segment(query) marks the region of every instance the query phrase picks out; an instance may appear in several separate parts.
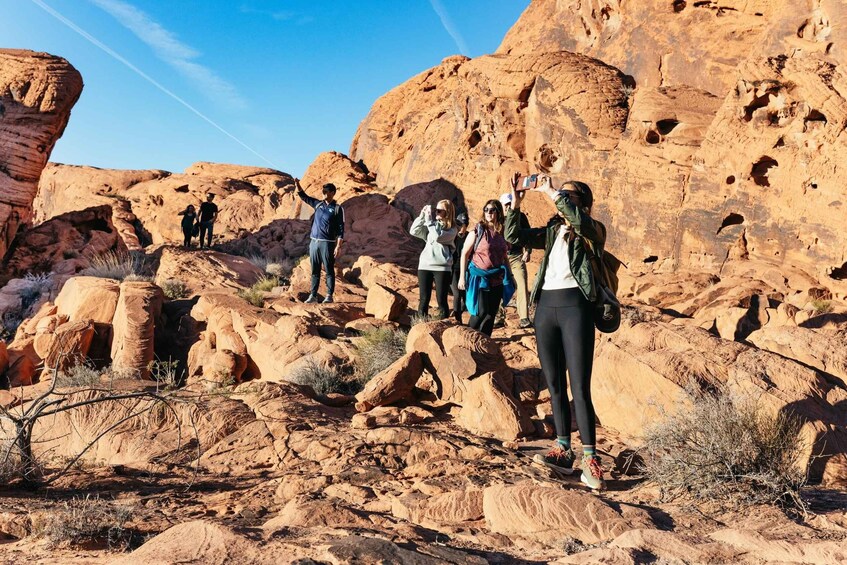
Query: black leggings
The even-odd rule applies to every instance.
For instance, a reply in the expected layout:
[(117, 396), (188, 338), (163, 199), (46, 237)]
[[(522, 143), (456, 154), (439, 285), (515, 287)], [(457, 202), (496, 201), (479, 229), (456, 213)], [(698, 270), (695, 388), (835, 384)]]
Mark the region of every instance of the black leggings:
[(184, 247), (189, 247), (191, 244), (191, 240), (193, 236), (193, 226), (192, 229), (187, 230), (183, 228), (184, 240)]
[(465, 291), (459, 289), (458, 285), (460, 277), (460, 269), (454, 269), (452, 273), (452, 281), (451, 288), (453, 296), (453, 310), (458, 321), (461, 322), (462, 314), (464, 308)]
[(495, 318), (498, 312), (503, 295), (503, 285), (498, 286), (478, 291), (477, 308), (478, 313), (469, 320), (468, 327), (475, 329), (491, 337), (495, 321)]
[(568, 402), (566, 368), (570, 378), (575, 412), (581, 440), (584, 445), (596, 445), (596, 417), (591, 397), (590, 385), (593, 362), (594, 344), (594, 325), (592, 307), (578, 288), (568, 289), (541, 291), (540, 300), (536, 311), (534, 324), (536, 332), (538, 355), (550, 392), (556, 432), (558, 436), (570, 436), (571, 430), (570, 406)]
[(418, 270), (420, 299), (418, 311), (419, 316), (424, 316), (428, 315), (430, 301), (433, 283), (435, 283), (436, 299), (439, 311), (438, 315), (439, 319), (445, 319), (448, 315), (448, 292), (452, 275), (452, 271), (440, 271)]

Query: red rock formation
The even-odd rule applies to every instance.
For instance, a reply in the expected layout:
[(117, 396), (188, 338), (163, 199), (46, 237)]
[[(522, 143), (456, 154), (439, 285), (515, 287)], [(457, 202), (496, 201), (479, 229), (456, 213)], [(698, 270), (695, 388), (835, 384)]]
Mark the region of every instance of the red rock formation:
[(4, 149), (0, 157), (0, 259), (4, 256), (19, 226), (28, 224), (32, 217), (31, 206), (37, 191), (39, 177), (57, 141), (68, 122), (71, 109), (81, 94), (83, 85), (81, 75), (66, 60), (43, 53), (21, 50), (0, 49), (0, 144), (6, 148), (16, 147), (14, 151)]

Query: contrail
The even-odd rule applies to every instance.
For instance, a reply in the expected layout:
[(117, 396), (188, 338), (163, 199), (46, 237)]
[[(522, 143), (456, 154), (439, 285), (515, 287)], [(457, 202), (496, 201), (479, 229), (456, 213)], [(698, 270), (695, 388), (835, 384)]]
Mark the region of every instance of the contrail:
[(469, 56), (469, 50), (463, 38), (455, 27), (446, 10), (439, 0), (429, 0), (432, 7), (440, 19), (442, 24), (446, 31), (454, 41), (459, 49), (460, 53), (466, 56)]
[(274, 163), (206, 116), (183, 99), (155, 80), (122, 56), (104, 44), (48, 5), (42, 0), (32, 0), (32, 2), (66, 25), (112, 57), (125, 65), (164, 93), (178, 102), (216, 129), (265, 162), (275, 169), (279, 169)]

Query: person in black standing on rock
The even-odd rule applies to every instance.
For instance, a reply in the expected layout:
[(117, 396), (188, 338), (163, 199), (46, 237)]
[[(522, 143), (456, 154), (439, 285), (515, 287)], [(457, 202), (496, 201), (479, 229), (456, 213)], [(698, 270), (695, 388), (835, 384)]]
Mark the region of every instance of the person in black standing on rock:
[(177, 214), (182, 216), (181, 225), (184, 237), (184, 241), (183, 245), (186, 249), (191, 247), (191, 240), (194, 235), (194, 229), (197, 223), (197, 215), (194, 205), (188, 205), (185, 209)]
[(462, 322), (462, 313), (464, 309), (464, 290), (460, 290), (458, 285), (460, 277), (461, 267), (460, 253), (468, 236), (468, 229), (469, 219), (466, 212), (461, 212), (456, 217), (456, 224), (458, 231), (455, 239), (452, 268), (452, 283), (451, 287), (453, 295), (453, 308), (450, 314), (460, 325)]
[(315, 210), (310, 235), (311, 291), (305, 302), (312, 303), (317, 302), (317, 293), (319, 288), (321, 268), (325, 269), (327, 290), (323, 303), (332, 303), (335, 283), (335, 260), (339, 255), (343, 241), (344, 233), (344, 211), (340, 204), (335, 201), (336, 187), (330, 183), (323, 185), (322, 192), (325, 199), (321, 200), (308, 196), (302, 188), (298, 179), (293, 179), (300, 198)]
[(508, 241), (545, 251), (530, 299), (537, 307), (534, 322), (539, 360), (550, 392), (557, 439), (546, 455), (536, 454), (534, 461), (567, 474), (572, 472), (576, 457), (571, 447), (571, 416), (566, 382), (569, 378), (583, 451), (581, 481), (592, 489), (603, 489), (603, 473), (599, 458), (596, 454), (596, 417), (591, 397), (591, 377), (593, 365), (595, 328), (593, 311), (597, 293), (590, 259), (593, 249), (601, 254), (606, 240), (605, 226), (590, 217), (593, 200), (592, 192), (586, 183), (575, 181), (566, 182), (561, 191), (553, 189), (550, 178), (545, 176), (536, 190), (548, 196), (559, 211), (544, 228), (526, 229), (520, 226), (520, 206), (525, 193), (517, 191), (520, 174), (516, 173), (512, 181), (512, 207), (505, 219), (505, 234)]
[(213, 202), (214, 198), (214, 194), (209, 193), (206, 198), (208, 201), (201, 203), (199, 212), (200, 234), (199, 232), (200, 242), (200, 249), (204, 248), (204, 237), (206, 242), (205, 247), (211, 247), (213, 235), (213, 230), (214, 224), (218, 216), (218, 206)]

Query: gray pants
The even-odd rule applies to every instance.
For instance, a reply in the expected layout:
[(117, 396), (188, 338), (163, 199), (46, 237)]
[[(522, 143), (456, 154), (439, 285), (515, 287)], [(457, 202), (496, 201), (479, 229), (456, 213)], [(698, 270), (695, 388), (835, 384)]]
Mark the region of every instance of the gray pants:
[(336, 246), (336, 242), (334, 242), (312, 239), (309, 250), (311, 269), (311, 295), (316, 296), (319, 289), (321, 268), (325, 269), (326, 277), (327, 295), (332, 296), (334, 292), (335, 280), (334, 264), (335, 262), (334, 254)]

